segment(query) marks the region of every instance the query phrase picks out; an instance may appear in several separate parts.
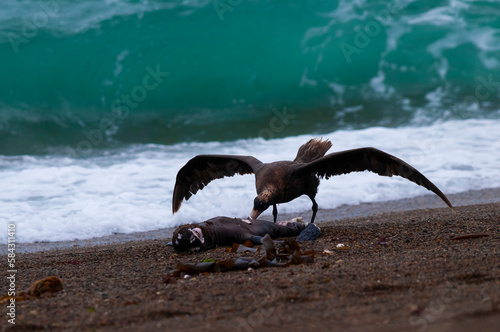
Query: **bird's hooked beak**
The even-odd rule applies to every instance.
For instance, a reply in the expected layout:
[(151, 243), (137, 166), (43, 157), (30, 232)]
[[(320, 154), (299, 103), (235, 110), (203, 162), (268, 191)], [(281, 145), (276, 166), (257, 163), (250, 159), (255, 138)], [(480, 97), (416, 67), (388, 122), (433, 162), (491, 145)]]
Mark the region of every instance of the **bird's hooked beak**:
[(249, 217), (250, 219), (255, 220), (257, 219), (262, 212), (255, 209), (252, 209), (251, 213)]

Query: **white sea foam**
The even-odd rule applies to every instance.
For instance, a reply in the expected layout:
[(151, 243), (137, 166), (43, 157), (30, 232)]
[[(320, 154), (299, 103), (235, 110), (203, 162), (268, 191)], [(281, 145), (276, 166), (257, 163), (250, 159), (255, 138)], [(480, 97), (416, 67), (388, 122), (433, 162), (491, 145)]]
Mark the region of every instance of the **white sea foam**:
[[(25, 242), (82, 239), (116, 233), (128, 233), (176, 226), (185, 223), (202, 221), (218, 215), (246, 217), (250, 212), (255, 194), (253, 175), (237, 176), (214, 181), (183, 204), (179, 212), (172, 217), (171, 200), (176, 173), (191, 157), (203, 153), (254, 155), (264, 162), (293, 159), (299, 146), (314, 136), (299, 136), (267, 141), (260, 139), (221, 143), (207, 143), (179, 144), (171, 146), (143, 145), (111, 151), (86, 159), (73, 159), (61, 156), (44, 156), (0, 157), (0, 181), (3, 189), (0, 193), (0, 223), (17, 222), (17, 242)], [(415, 166), (446, 193), (456, 193), (474, 189), (500, 187), (500, 120), (465, 120), (440, 123), (425, 127), (389, 128), (378, 127), (360, 130), (342, 130), (323, 136), (334, 142), (331, 151), (367, 146), (373, 146), (395, 155)], [(389, 178), (366, 172), (338, 176), (321, 182), (317, 199), (320, 208), (333, 208), (343, 204), (353, 204), (412, 197), (430, 193), (425, 189), (399, 177)], [(307, 196), (279, 206), (279, 212), (299, 212), (312, 208)], [(6, 242), (6, 235), (0, 241)]]

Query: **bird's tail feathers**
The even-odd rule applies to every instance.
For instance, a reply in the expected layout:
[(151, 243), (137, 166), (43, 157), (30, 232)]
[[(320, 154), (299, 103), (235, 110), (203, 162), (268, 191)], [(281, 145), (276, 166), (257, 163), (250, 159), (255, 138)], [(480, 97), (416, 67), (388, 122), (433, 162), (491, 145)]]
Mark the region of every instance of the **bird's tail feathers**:
[(324, 156), (327, 151), (331, 148), (332, 144), (328, 139), (324, 140), (315, 138), (310, 140), (301, 146), (298, 151), (297, 155), (294, 161), (299, 162), (307, 163), (315, 160)]

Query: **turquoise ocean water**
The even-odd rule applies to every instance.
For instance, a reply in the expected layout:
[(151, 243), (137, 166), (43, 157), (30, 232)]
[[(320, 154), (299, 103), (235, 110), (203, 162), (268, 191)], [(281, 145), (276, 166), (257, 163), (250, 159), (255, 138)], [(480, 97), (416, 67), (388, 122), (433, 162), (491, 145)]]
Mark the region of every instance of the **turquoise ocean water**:
[[(4, 0), (0, 6), (0, 186), (0, 224), (15, 222), (20, 242), (64, 240), (151, 230), (205, 220), (218, 215), (248, 217), (255, 193), (252, 175), (217, 180), (182, 205), (176, 216), (171, 214), (171, 197), (177, 170), (197, 153), (251, 154), (265, 162), (294, 158), (298, 147), (310, 138), (322, 136), (333, 141), (332, 151), (371, 145), (409, 161), (447, 194), (500, 186), (500, 3), (496, 0), (348, 0), (331, 1), (197, 0), (168, 1), (150, 0)], [(320, 209), (362, 203), (420, 196), (429, 192), (401, 178), (387, 178), (368, 173), (335, 177), (321, 184), (317, 199)], [(310, 200), (301, 198), (279, 206), (279, 212), (300, 213), (310, 209)]]
[[(218, 0), (214, 1), (94, 0), (69, 1), (65, 0), (9, 0), (1, 4), (0, 20), (0, 154), (45, 154), (68, 146), (75, 149), (81, 140), (90, 141), (93, 149), (111, 147), (125, 143), (150, 143), (169, 144), (190, 141), (223, 141), (261, 136), (265, 138), (280, 137), (316, 132), (320, 134), (347, 128), (363, 128), (376, 125), (390, 126), (415, 125), (450, 119), (499, 117), (498, 109), (500, 78), (500, 6), (497, 1), (435, 0), (431, 1), (377, 0), (343, 1), (270, 1)], [(285, 107), (289, 116), (283, 130), (261, 131)], [(80, 152), (89, 153), (89, 145), (80, 144)]]

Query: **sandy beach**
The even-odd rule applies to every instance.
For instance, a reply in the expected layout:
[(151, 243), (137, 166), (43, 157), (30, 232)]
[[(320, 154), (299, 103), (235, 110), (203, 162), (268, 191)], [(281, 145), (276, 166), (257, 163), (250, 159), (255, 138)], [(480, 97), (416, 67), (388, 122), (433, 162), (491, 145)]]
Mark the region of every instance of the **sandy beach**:
[[(222, 248), (204, 252), (175, 253), (167, 244), (170, 240), (167, 230), (150, 237), (138, 235), (136, 240), (63, 246), (48, 245), (41, 251), (31, 249), (16, 255), (16, 289), (27, 290), (33, 281), (50, 276), (62, 278), (64, 289), (52, 297), (38, 298), (16, 303), (16, 325), (8, 324), (5, 313), (0, 324), (2, 330), (99, 331), (208, 330), (264, 331), (313, 329), (324, 331), (496, 331), (500, 323), (500, 203), (494, 201), (498, 190), (474, 192), (471, 197), (451, 195), (450, 200), (457, 205), (455, 214), (449, 208), (433, 208), (424, 198), (354, 207), (344, 207), (335, 213), (342, 218), (335, 221), (330, 212), (320, 210), (322, 236), (314, 242), (301, 244), (302, 250), (315, 250), (314, 263), (278, 268), (269, 267), (247, 270), (200, 274), (183, 279), (168, 276), (179, 262), (197, 263), (206, 259), (221, 260), (233, 257), (260, 255), (247, 253), (231, 253)], [(0, 289), (2, 295), (7, 293), (7, 283), (3, 283)], [(349, 218), (339, 213), (343, 208), (345, 213)], [(415, 207), (425, 205), (425, 209)]]

